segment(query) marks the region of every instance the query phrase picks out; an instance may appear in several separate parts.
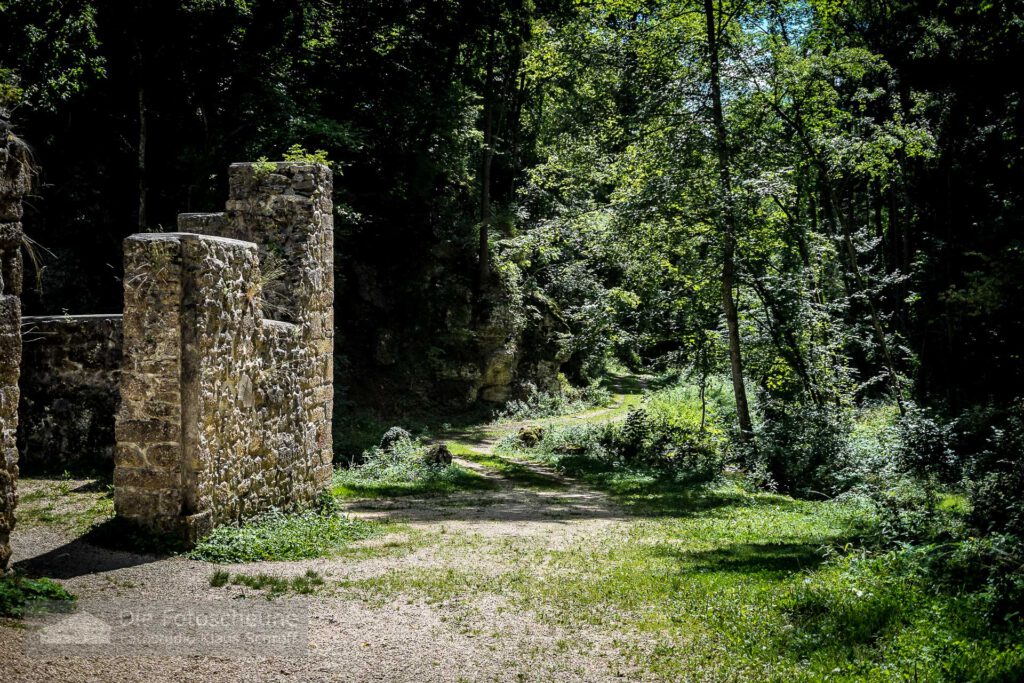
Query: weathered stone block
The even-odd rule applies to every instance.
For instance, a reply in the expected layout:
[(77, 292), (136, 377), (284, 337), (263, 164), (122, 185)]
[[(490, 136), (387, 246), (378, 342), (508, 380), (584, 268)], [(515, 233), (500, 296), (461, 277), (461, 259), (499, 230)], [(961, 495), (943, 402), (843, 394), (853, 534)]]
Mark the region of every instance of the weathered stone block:
[(170, 421), (157, 419), (118, 419), (115, 426), (115, 434), (118, 442), (128, 442), (140, 444), (174, 441), (180, 439), (180, 425)]

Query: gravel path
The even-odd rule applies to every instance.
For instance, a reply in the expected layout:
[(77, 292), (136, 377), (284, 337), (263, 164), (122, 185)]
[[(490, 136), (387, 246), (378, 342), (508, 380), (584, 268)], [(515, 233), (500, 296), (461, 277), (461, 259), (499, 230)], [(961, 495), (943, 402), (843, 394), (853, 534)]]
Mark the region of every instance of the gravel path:
[[(344, 588), (422, 570), (446, 570), (483, 578), (517, 570), (542, 571), (543, 549), (560, 549), (588, 543), (604, 535), (621, 533), (628, 520), (605, 496), (530, 464), (559, 485), (542, 489), (526, 487), (465, 459), (459, 463), (495, 480), (496, 490), (434, 498), (361, 501), (348, 505), (350, 515), (401, 522), (394, 533), (364, 541), (359, 548), (335, 558), (232, 566), (214, 565), (176, 557), (158, 558), (100, 549), (52, 527), (19, 528), (13, 536), (14, 563), (30, 573), (57, 578), (79, 598), (79, 614), (108, 615), (139, 612), (157, 614), (182, 607), (255, 618), (263, 610), (293, 611), (308, 628), (306, 646), (292, 652), (256, 647), (251, 653), (218, 650), (207, 638), (173, 657), (143, 645), (115, 657), (106, 650), (89, 657), (67, 645), (47, 645), (37, 655), (27, 645), (39, 637), (33, 626), (0, 625), (0, 669), (3, 681), (40, 681), (576, 681), (585, 682), (635, 680), (637, 674), (624, 664), (614, 644), (623, 635), (603, 633), (584, 625), (549, 624), (505, 595), (489, 591), (458, 591), (440, 600), (400, 587), (380, 591)], [(310, 596), (290, 595), (269, 602), (245, 587), (211, 588), (210, 576), (219, 569), (294, 578), (312, 569), (324, 578), (327, 586)], [(489, 430), (470, 447), (489, 452), (500, 435), (515, 426), (505, 425), (500, 432)]]

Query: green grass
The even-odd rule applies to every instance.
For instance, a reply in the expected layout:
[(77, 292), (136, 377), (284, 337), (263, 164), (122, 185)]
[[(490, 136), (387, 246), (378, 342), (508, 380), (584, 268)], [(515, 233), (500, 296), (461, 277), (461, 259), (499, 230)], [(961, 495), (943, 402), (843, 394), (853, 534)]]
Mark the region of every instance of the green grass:
[(463, 491), (483, 491), (495, 489), (495, 484), (486, 478), (457, 464), (453, 464), (444, 468), (422, 468), (411, 472), (405, 469), (379, 473), (369, 473), (357, 467), (336, 470), (332, 486), (332, 493), (339, 498), (387, 498), (407, 496), (441, 496)]
[(216, 529), (186, 555), (192, 559), (223, 563), (302, 560), (333, 555), (351, 543), (379, 533), (381, 525), (344, 516), (331, 508), (290, 514), (272, 511), (239, 527), (223, 526)]
[[(988, 627), (977, 595), (936, 593), (913, 561), (897, 552), (875, 555), (838, 553), (859, 532), (863, 511), (854, 505), (804, 501), (749, 491), (733, 482), (701, 487), (678, 484), (671, 496), (664, 482), (651, 495), (660, 502), (645, 516), (568, 548), (554, 549), (527, 539), (464, 539), (443, 549), (454, 557), (470, 552), (508, 568), (493, 574), (449, 567), (412, 568), (362, 580), (340, 582), (339, 587), (371, 602), (406, 593), (443, 604), (488, 594), (499, 596), (548, 623), (571, 630), (583, 626), (609, 633), (628, 662), (659, 681), (756, 680), (773, 681), (1018, 680), (1024, 669), (1024, 647), (1019, 627)], [(635, 481), (620, 501), (627, 504), (643, 487)]]
[(302, 575), (288, 578), (274, 576), (263, 573), (255, 574), (236, 574), (232, 576), (229, 572), (219, 570), (210, 577), (210, 586), (217, 588), (225, 587), (229, 585), (245, 587), (264, 592), (268, 600), (288, 594), (310, 595), (325, 584), (323, 577), (315, 571), (310, 569)]
[(46, 527), (56, 527), (75, 533), (82, 533), (97, 525), (109, 520), (114, 516), (113, 492), (109, 482), (102, 479), (88, 480), (72, 480), (66, 475), (58, 478), (38, 477), (25, 477), (18, 483), (22, 490), (19, 497), (18, 514), (18, 524), (23, 527), (41, 526)]
[(453, 454), (459, 457), (500, 472), (505, 478), (517, 484), (530, 488), (553, 490), (566, 489), (566, 484), (562, 481), (519, 462), (497, 455), (478, 452), (467, 446), (460, 444), (455, 444), (450, 447)]
[(59, 584), (47, 578), (28, 578), (14, 572), (0, 575), (0, 617), (7, 618), (20, 618), (31, 608), (34, 603), (47, 602), (62, 602), (73, 603), (76, 598)]

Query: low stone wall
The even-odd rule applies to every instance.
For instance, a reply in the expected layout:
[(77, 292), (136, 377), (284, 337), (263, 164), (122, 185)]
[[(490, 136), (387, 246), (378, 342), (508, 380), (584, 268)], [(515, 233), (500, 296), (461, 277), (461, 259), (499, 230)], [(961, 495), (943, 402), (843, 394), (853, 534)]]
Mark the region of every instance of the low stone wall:
[(10, 557), (9, 536), (15, 525), (15, 510), (17, 502), (16, 484), (19, 472), (16, 440), (19, 394), (18, 384), (21, 354), (20, 317), (20, 299), (22, 284), (22, 210), (21, 197), (28, 191), (30, 184), (30, 172), (26, 147), (10, 135), (7, 121), (0, 117), (0, 571), (6, 567)]
[(46, 316), (22, 318), (23, 359), (20, 386), (18, 441), (22, 473), (77, 471), (113, 471), (114, 419), (119, 402), (119, 382), (122, 340), (121, 315), (84, 315), (80, 316)]
[[(124, 359), (121, 380), (121, 406), (117, 417), (114, 485), (117, 514), (153, 531), (180, 534), (191, 542), (219, 524), (238, 522), (273, 507), (290, 508), (311, 503), (329, 485), (331, 470), (333, 248), (330, 171), (324, 166), (282, 163), (269, 173), (245, 163), (230, 167), (231, 194), (225, 214), (186, 215), (178, 222), (181, 229), (222, 232), (222, 236), (181, 233), (133, 235), (125, 241)], [(260, 274), (261, 257), (277, 256), (270, 278)], [(263, 320), (265, 307), (284, 318), (287, 322)]]

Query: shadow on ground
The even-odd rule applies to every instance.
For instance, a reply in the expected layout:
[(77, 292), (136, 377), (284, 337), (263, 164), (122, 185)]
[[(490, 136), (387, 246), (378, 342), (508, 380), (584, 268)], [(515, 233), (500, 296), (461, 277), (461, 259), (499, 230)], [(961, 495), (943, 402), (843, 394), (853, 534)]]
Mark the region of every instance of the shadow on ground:
[(538, 491), (516, 489), (489, 493), (484, 497), (468, 494), (459, 494), (444, 498), (358, 501), (346, 506), (346, 511), (363, 518), (400, 522), (458, 522), (488, 524), (493, 523), (526, 523), (559, 524), (591, 520), (625, 520), (626, 516), (599, 493), (579, 490), (551, 491)]
[(94, 528), (87, 533), (39, 555), (21, 560), (14, 564), (14, 568), (29, 576), (68, 579), (89, 574), (104, 572), (156, 562), (165, 557), (167, 553), (143, 552), (133, 549), (111, 547), (117, 545), (130, 546), (133, 542), (122, 526), (113, 519)]
[(655, 550), (655, 555), (677, 560), (686, 571), (709, 572), (722, 572), (746, 574), (787, 574), (815, 568), (821, 564), (824, 559), (820, 544), (804, 543), (739, 543), (707, 551), (688, 551), (665, 545), (658, 546)]

